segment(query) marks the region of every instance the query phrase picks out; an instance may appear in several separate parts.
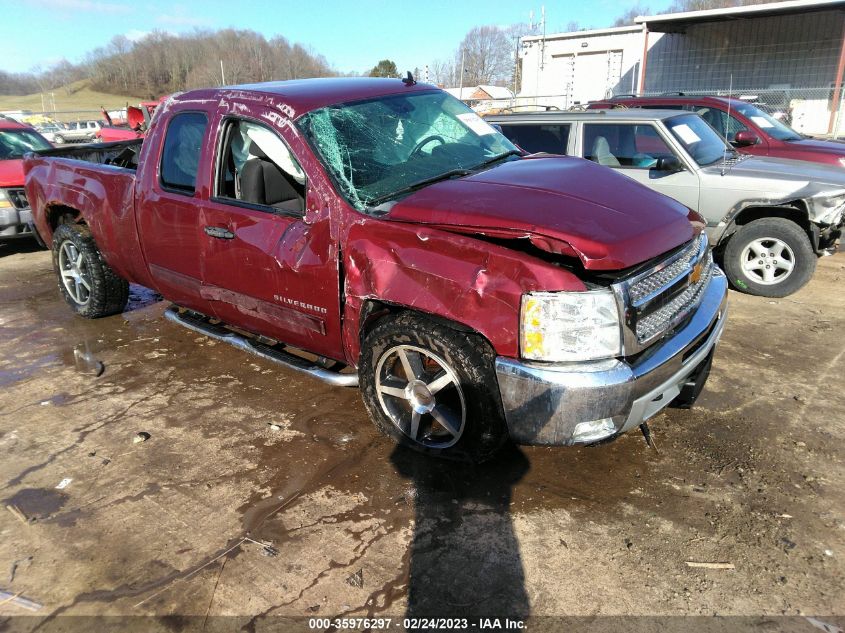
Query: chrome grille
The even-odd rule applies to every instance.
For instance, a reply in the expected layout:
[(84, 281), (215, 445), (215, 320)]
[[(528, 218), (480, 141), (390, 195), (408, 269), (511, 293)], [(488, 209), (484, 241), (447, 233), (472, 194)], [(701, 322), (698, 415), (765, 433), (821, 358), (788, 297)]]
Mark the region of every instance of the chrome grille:
[(671, 327), (672, 323), (678, 316), (690, 313), (692, 308), (697, 304), (713, 273), (712, 256), (708, 251), (703, 260), (703, 271), (697, 283), (687, 286), (684, 290), (665, 305), (637, 321), (636, 326), (637, 339), (641, 342), (651, 340)]
[(679, 325), (695, 310), (713, 274), (713, 261), (706, 234), (702, 233), (698, 239), (692, 241), (685, 247), (651, 268), (616, 284), (614, 288), (625, 323), (623, 335), (626, 355), (635, 354), (643, 350), (660, 337)]
[(21, 189), (7, 189), (6, 192), (13, 205), (18, 209), (25, 209), (29, 208), (27, 197), (24, 189), (20, 188)]
[(698, 259), (700, 248), (698, 242), (692, 242), (676, 261), (661, 269), (633, 283), (629, 289), (629, 295), (632, 305), (639, 306), (654, 295), (660, 292), (684, 275), (689, 274), (693, 261)]

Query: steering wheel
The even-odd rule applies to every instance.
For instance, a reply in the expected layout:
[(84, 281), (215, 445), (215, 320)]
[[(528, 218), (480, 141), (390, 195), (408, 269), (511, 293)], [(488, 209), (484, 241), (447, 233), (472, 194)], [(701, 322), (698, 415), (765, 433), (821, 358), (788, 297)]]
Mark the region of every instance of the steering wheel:
[(428, 144), (433, 141), (438, 141), (441, 145), (445, 145), (446, 143), (445, 139), (439, 135), (429, 135), (416, 144), (410, 155), (410, 156), (414, 156), (419, 154), (424, 147)]

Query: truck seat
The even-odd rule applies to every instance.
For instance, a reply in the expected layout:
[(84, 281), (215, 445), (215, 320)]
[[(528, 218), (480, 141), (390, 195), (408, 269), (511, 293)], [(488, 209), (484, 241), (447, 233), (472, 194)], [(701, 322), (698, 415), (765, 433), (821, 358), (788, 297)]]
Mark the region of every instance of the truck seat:
[(601, 165), (612, 167), (620, 167), (621, 165), (618, 159), (611, 153), (608, 141), (604, 136), (597, 136), (593, 144), (592, 153), (591, 157), (593, 161), (597, 162)]
[(282, 170), (266, 156), (266, 155), (255, 143), (251, 143), (249, 150), (250, 158), (244, 163), (240, 176), (240, 198), (248, 202), (290, 210), (301, 211), (303, 207), (303, 197), (296, 186), (287, 178)]

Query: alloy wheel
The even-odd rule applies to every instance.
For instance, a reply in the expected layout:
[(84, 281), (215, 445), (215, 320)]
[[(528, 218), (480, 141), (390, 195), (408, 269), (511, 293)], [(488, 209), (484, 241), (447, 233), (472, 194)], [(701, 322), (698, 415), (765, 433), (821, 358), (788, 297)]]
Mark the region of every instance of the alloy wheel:
[(83, 254), (72, 241), (66, 240), (59, 247), (59, 265), (61, 280), (68, 294), (78, 305), (83, 306), (90, 302), (92, 278)]
[(763, 285), (772, 285), (780, 283), (790, 276), (795, 266), (795, 256), (793, 251), (787, 243), (777, 238), (760, 238), (751, 242), (743, 249), (740, 262), (743, 271), (747, 277), (756, 283)]
[(383, 411), (397, 428), (411, 440), (429, 448), (447, 448), (457, 443), (463, 433), (466, 422), (466, 405), (463, 392), (457, 375), (444, 359), (428, 350), (410, 345), (398, 345), (387, 350), (380, 358), (375, 372), (377, 396)]

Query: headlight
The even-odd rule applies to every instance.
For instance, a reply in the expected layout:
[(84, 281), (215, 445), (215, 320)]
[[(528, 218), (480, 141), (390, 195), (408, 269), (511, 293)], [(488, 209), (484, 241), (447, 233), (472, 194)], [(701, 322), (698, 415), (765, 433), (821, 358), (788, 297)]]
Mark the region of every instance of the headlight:
[(840, 157), (838, 160), (840, 166), (845, 167), (845, 157)]
[(9, 208), (14, 207), (12, 203), (5, 191), (6, 190), (0, 189), (0, 208)]
[(622, 346), (619, 313), (614, 295), (609, 289), (583, 292), (538, 292), (525, 294), (522, 299), (520, 336), (521, 354), (524, 359), (556, 362), (567, 361), (582, 361), (609, 358), (621, 355)]

